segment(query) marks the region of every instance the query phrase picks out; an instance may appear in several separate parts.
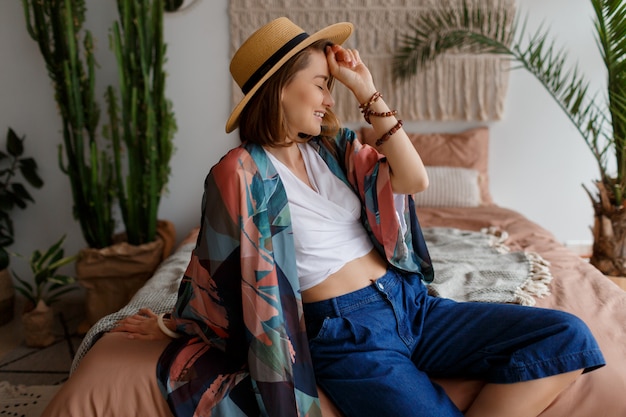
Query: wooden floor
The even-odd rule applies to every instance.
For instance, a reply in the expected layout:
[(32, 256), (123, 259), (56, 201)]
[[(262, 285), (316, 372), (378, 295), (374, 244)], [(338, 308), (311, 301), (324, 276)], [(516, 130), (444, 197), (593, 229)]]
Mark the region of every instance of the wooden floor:
[(608, 276), (608, 278), (612, 280), (614, 282), (624, 290), (626, 291), (626, 277), (618, 277)]

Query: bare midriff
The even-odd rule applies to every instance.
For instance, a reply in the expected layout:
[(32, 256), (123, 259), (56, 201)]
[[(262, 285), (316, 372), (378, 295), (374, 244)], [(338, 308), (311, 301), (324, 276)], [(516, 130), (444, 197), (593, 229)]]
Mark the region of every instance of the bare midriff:
[(385, 261), (374, 248), (367, 255), (353, 260), (344, 265), (340, 270), (332, 274), (326, 279), (319, 284), (309, 289), (302, 292), (302, 299), (304, 303), (308, 303), (325, 300), (347, 294), (366, 287), (386, 273), (387, 266)]

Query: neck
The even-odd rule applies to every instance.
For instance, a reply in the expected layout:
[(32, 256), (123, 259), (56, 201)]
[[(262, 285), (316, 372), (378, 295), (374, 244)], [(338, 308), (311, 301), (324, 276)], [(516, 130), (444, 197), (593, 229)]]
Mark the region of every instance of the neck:
[(296, 143), (293, 142), (288, 146), (265, 147), (265, 149), (278, 159), (281, 162), (286, 166), (292, 170), (303, 165), (303, 159), (300, 151)]

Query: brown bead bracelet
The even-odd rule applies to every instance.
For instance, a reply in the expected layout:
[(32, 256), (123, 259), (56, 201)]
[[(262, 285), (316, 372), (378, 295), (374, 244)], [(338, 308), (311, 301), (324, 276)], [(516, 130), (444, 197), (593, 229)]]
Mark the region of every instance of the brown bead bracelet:
[(382, 94), (378, 91), (376, 91), (367, 102), (359, 105), (359, 107), (363, 112), (367, 111), (372, 104), (382, 97)]
[(401, 128), (403, 124), (403, 120), (398, 120), (398, 122), (386, 133), (383, 136), (376, 140), (375, 145), (377, 147), (381, 145), (385, 142), (395, 133)]
[(371, 124), (370, 116), (381, 117), (389, 117), (397, 115), (397, 110), (393, 110), (385, 112), (376, 112), (372, 111), (368, 109), (364, 110), (363, 111), (364, 118), (367, 123)]

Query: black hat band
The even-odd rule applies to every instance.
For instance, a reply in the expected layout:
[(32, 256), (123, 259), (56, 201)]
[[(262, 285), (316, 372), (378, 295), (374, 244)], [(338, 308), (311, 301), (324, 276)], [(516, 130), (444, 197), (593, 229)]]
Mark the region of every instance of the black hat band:
[(261, 80), (263, 76), (291, 50), (303, 41), (310, 36), (305, 31), (290, 40), (265, 61), (251, 76), (242, 87), (242, 92), (246, 94)]

